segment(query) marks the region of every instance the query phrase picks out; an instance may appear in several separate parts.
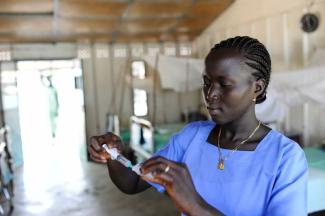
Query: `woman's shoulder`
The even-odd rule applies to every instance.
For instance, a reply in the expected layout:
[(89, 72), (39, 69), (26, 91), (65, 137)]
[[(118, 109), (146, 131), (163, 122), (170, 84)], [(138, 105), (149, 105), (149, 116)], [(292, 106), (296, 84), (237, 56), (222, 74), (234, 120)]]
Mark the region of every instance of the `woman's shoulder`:
[(216, 123), (212, 121), (208, 121), (209, 120), (205, 121), (197, 121), (191, 122), (187, 124), (186, 125), (184, 128), (198, 128), (213, 127), (217, 124)]
[(262, 155), (263, 160), (269, 169), (274, 173), (282, 167), (287, 166), (294, 164), (298, 167), (302, 167), (303, 168), (307, 166), (307, 163), (304, 151), (299, 144), (286, 136), (280, 132), (275, 130), (271, 130), (270, 133), (269, 142), (266, 148), (267, 148)]
[(183, 141), (187, 141), (192, 142), (195, 138), (195, 140), (203, 137), (210, 132), (215, 125), (215, 123), (211, 121), (197, 121), (186, 124), (178, 133), (175, 134), (174, 138), (179, 140), (180, 139)]
[(283, 153), (290, 154), (298, 153), (302, 153), (303, 151), (303, 150), (299, 144), (295, 141), (289, 138), (282, 133), (276, 130), (272, 129), (271, 134), (271, 145), (277, 150)]
[(210, 131), (214, 126), (215, 128), (216, 123), (212, 121), (197, 121), (193, 122), (186, 124), (182, 130), (181, 129), (180, 133), (190, 133), (192, 134), (200, 131), (201, 132), (206, 131)]

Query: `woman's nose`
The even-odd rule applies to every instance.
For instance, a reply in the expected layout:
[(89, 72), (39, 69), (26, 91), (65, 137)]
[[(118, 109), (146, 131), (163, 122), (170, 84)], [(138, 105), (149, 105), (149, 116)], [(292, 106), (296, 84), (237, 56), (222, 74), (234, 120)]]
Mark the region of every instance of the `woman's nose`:
[(211, 85), (208, 90), (207, 93), (206, 98), (208, 101), (215, 100), (219, 100), (220, 98), (220, 93), (219, 88), (215, 85)]

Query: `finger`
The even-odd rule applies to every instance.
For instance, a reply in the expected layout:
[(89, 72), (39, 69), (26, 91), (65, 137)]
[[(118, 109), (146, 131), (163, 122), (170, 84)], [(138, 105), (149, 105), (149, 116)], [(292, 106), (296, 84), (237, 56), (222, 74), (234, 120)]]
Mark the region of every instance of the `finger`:
[(154, 179), (155, 178), (162, 178), (164, 182), (165, 181), (169, 181), (168, 182), (175, 179), (179, 179), (179, 176), (181, 173), (174, 169), (170, 167), (169, 168), (166, 173), (166, 164), (164, 164), (160, 163), (160, 164), (153, 165), (152, 167), (148, 168), (148, 170), (146, 170), (141, 174), (146, 175), (147, 173), (151, 173)]
[(142, 179), (146, 181), (154, 183), (159, 184), (165, 187), (173, 183), (174, 179), (173, 176), (168, 173), (159, 173), (161, 174), (157, 174), (152, 178), (150, 178), (146, 176), (141, 176)]
[(96, 151), (93, 146), (89, 146), (88, 151), (90, 154), (95, 156), (96, 157), (100, 157), (99, 151)]
[(165, 186), (173, 184), (174, 180), (174, 175), (173, 177), (172, 173), (169, 173), (164, 172), (157, 174), (155, 177), (155, 179), (158, 179), (158, 181), (163, 182), (161, 183)]
[(92, 155), (90, 155), (90, 158), (94, 161), (100, 163), (107, 163), (107, 160), (99, 159), (95, 157)]
[(101, 146), (104, 142), (101, 136), (94, 136), (90, 138), (90, 146), (93, 146), (96, 151), (100, 151), (102, 147)]
[(151, 182), (154, 183), (161, 185), (165, 187), (164, 182), (159, 178), (157, 178), (153, 177), (155, 178), (150, 178), (146, 176), (141, 176), (141, 178), (145, 181)]
[(153, 164), (160, 163), (162, 162), (161, 158), (163, 157), (160, 156), (157, 156), (153, 157), (149, 159), (144, 162), (143, 161), (142, 168), (146, 168), (147, 166), (151, 166)]
[(159, 181), (157, 179), (148, 177), (143, 175), (144, 176), (140, 176), (144, 181), (153, 182), (151, 183), (161, 184), (161, 182), (157, 182)]
[(114, 141), (115, 142), (120, 140), (120, 137), (114, 134), (111, 134), (112, 141)]
[(167, 168), (165, 167), (169, 166), (161, 162), (157, 161), (152, 163), (151, 163), (145, 166), (142, 166), (141, 169), (142, 173), (144, 174), (151, 173), (149, 172), (154, 173), (162, 172)]
[(114, 134), (109, 132), (110, 133), (107, 133), (104, 135), (104, 139), (109, 143), (106, 144), (116, 143), (121, 142), (121, 141), (120, 137)]
[(153, 157), (152, 157), (147, 160), (143, 162), (143, 166), (149, 165), (150, 163), (154, 163), (160, 160), (157, 160), (162, 156), (155, 156)]
[(102, 151), (99, 152), (95, 151), (91, 146), (89, 149), (90, 156), (91, 155), (96, 158), (100, 160), (106, 160), (110, 158), (110, 157), (107, 153)]
[(105, 158), (107, 160), (111, 158), (110, 154), (107, 152), (106, 151), (106, 150), (102, 148), (103, 149), (99, 152), (97, 153), (99, 154), (101, 158)]
[(104, 151), (100, 152), (101, 157), (104, 157), (106, 159), (104, 160), (109, 160), (111, 158), (110, 153), (109, 155), (106, 151), (102, 150)]
[(119, 137), (112, 133), (108, 133), (103, 135), (98, 136), (94, 136), (90, 138), (90, 145), (94, 146), (95, 150), (98, 151), (101, 149), (103, 144), (108, 144), (108, 145), (112, 144), (118, 146), (119, 142), (121, 141)]
[(109, 132), (102, 136), (102, 138), (106, 141), (102, 144), (107, 144), (109, 148), (116, 148), (120, 151), (121, 151), (124, 143), (122, 141), (120, 137), (110, 132)]
[(154, 164), (159, 163), (165, 164), (165, 168), (167, 166), (169, 166), (175, 169), (179, 169), (180, 167), (181, 166), (177, 163), (173, 161), (172, 161), (160, 156), (156, 157), (154, 157), (149, 159), (143, 163), (142, 167), (144, 170), (148, 167), (149, 167)]
[(105, 160), (98, 158), (97, 158), (92, 155), (90, 155), (91, 160), (95, 161), (96, 162), (103, 163)]
[(108, 146), (110, 148), (117, 148), (117, 149), (121, 154), (122, 150), (122, 146), (124, 144), (120, 141), (115, 141), (117, 142), (109, 143)]

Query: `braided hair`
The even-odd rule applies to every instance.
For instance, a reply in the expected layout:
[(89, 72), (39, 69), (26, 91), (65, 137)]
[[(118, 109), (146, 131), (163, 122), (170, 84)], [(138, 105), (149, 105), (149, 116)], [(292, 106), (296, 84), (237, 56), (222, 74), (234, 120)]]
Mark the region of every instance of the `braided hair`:
[(260, 42), (256, 39), (246, 36), (238, 36), (224, 40), (217, 44), (212, 48), (207, 56), (205, 61), (207, 62), (208, 59), (218, 51), (221, 49), (235, 49), (245, 58), (244, 63), (248, 66), (254, 70), (252, 74), (256, 80), (265, 79), (265, 87), (263, 91), (256, 99), (256, 103), (262, 103), (266, 98), (266, 89), (268, 85), (270, 80), (271, 66), (271, 59), (269, 54), (265, 46)]

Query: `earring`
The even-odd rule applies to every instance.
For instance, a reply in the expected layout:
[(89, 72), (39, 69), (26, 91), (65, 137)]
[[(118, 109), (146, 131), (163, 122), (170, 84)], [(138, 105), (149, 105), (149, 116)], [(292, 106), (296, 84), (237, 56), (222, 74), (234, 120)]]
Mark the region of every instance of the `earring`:
[(252, 101), (255, 102), (256, 102), (256, 98), (253, 98)]

